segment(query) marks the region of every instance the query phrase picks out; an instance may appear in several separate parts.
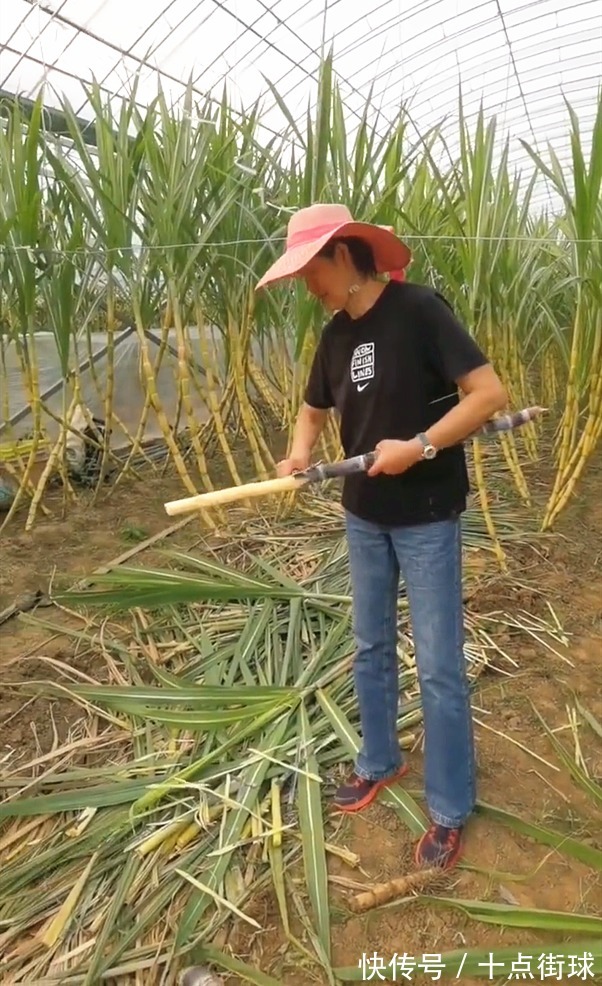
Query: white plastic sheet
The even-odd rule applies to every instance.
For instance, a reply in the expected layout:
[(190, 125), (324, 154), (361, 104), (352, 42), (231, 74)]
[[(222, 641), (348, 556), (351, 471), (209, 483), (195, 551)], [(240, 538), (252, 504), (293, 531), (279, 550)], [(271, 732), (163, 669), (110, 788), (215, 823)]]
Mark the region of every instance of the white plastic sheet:
[(487, 119), (496, 114), (500, 131), (511, 135), (510, 163), (532, 166), (518, 139), (523, 138), (542, 152), (550, 140), (562, 164), (571, 160), (565, 97), (577, 112), (585, 141), (590, 137), (602, 67), (602, 1), (594, 0), (387, 0), (367, 6), (344, 0), (192, 0), (150, 0), (128, 3), (116, 0), (3, 0), (0, 18), (0, 88), (32, 98), (44, 83), (48, 106), (67, 96), (75, 111), (89, 118), (90, 110), (82, 83), (97, 80), (106, 93), (119, 98), (131, 90), (133, 77), (139, 73), (138, 97), (143, 106), (156, 95), (158, 81), (170, 102), (179, 103), (190, 78), (201, 103), (209, 92), (219, 99), (226, 81), (234, 103), (248, 106), (262, 96), (262, 125), (281, 134), (284, 121), (265, 79), (275, 84), (292, 113), (303, 120), (309, 99), (315, 101), (317, 73), (321, 52), (333, 46), (336, 71), (347, 108), (347, 129), (351, 132), (372, 88), (374, 106), (389, 120), (402, 102), (408, 102), (417, 130), (423, 134), (445, 119), (445, 132), (452, 151), (458, 146), (458, 86), (462, 80), (465, 112), (470, 123), (482, 103)]
[[(136, 435), (142, 418), (146, 395), (146, 385), (142, 365), (141, 341), (137, 333), (133, 331), (124, 338), (117, 339), (113, 357), (113, 391), (111, 403), (114, 411), (111, 442), (114, 448), (130, 445), (130, 436)], [(38, 369), (40, 394), (44, 395), (42, 417), (43, 427), (50, 439), (58, 435), (60, 426), (54, 418), (61, 418), (73, 395), (73, 380), (63, 383), (55, 341), (51, 333), (39, 332), (35, 338), (35, 357)], [(0, 368), (0, 388), (7, 388), (9, 415), (0, 424), (0, 441), (22, 438), (31, 433), (33, 421), (28, 398), (26, 382), (16, 348), (12, 343), (5, 349), (5, 366)], [(79, 361), (73, 358), (72, 364), (84, 365), (90, 353), (96, 357), (89, 367), (78, 372), (83, 402), (91, 414), (105, 420), (105, 399), (108, 383), (108, 356), (100, 355), (106, 347), (106, 333), (91, 334), (89, 343), (80, 341)], [(166, 349), (155, 378), (159, 401), (171, 427), (178, 431), (189, 426), (182, 408), (179, 412), (179, 370), (177, 360), (170, 350)], [(196, 422), (202, 423), (208, 416), (207, 406), (198, 390), (190, 386), (190, 397)], [(143, 441), (159, 438), (162, 434), (156, 413), (151, 408), (143, 432)], [(186, 331), (194, 354), (200, 356), (197, 331), (192, 327)], [(148, 353), (153, 366), (158, 359), (159, 347), (154, 341), (148, 339)], [(191, 366), (190, 371), (200, 383), (199, 391), (204, 385), (202, 371)], [(174, 330), (167, 337), (168, 345), (176, 350), (177, 340)], [(2, 394), (0, 404), (6, 407), (6, 397)], [(214, 347), (220, 347), (217, 338)], [(17, 415), (20, 420), (11, 423)], [(158, 329), (155, 336), (160, 339)]]

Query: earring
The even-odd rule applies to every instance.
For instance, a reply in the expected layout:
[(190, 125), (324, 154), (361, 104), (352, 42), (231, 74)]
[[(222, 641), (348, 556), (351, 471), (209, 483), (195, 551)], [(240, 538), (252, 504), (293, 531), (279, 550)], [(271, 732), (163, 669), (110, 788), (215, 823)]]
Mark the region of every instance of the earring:
[(353, 294), (358, 293), (356, 292), (360, 290), (361, 285), (360, 285), (356, 283), (349, 287), (348, 292), (349, 294)]

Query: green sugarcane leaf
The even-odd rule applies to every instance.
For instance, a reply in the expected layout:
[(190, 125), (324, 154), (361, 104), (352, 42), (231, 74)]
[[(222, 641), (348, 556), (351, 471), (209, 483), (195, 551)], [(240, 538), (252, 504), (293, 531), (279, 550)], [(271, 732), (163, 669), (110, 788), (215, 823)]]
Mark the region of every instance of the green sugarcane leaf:
[(295, 689), (287, 687), (253, 685), (247, 686), (195, 685), (162, 671), (162, 680), (173, 685), (175, 690), (152, 686), (66, 685), (41, 681), (27, 681), (17, 686), (25, 693), (38, 693), (42, 687), (47, 694), (76, 696), (90, 702), (118, 708), (128, 705), (134, 710), (151, 706), (185, 706), (191, 709), (225, 709), (232, 706), (245, 708), (266, 706), (273, 702), (283, 701), (295, 698)]
[(300, 735), (302, 750), (304, 772), (299, 775), (298, 781), (299, 787), (298, 792), (299, 814), (302, 840), (305, 878), (317, 934), (326, 957), (330, 962), (331, 948), (330, 913), (326, 856), (320, 784), (315, 778), (319, 773), (318, 763), (313, 748), (314, 742), (305, 704), (301, 704), (299, 711), (300, 719)]
[(111, 707), (118, 711), (135, 716), (143, 720), (150, 720), (165, 725), (193, 731), (201, 731), (214, 729), (218, 730), (233, 724), (243, 723), (248, 720), (255, 720), (265, 714), (271, 715), (284, 708), (283, 703), (272, 703), (252, 704), (245, 709), (218, 709), (213, 712), (197, 710), (191, 711), (174, 711), (131, 703), (124, 699), (111, 702)]
[(162, 774), (156, 777), (104, 785), (88, 785), (84, 788), (47, 795), (41, 794), (31, 798), (17, 799), (0, 803), (0, 819), (79, 811), (88, 808), (100, 808), (136, 802), (154, 784), (166, 783)]
[(534, 908), (525, 908), (507, 904), (439, 897), (427, 895), (419, 895), (419, 899), (426, 903), (438, 906), (460, 909), (470, 917), (481, 922), (499, 925), (506, 927), (523, 927), (548, 931), (558, 931), (568, 934), (602, 934), (602, 918), (595, 916), (569, 912), (553, 911)]
[(602, 851), (594, 847), (549, 829), (541, 825), (529, 822), (514, 814), (496, 806), (491, 805), (482, 801), (477, 801), (476, 812), (482, 814), (504, 825), (521, 834), (529, 837), (541, 844), (552, 846), (560, 852), (573, 857), (591, 868), (602, 871)]
[(141, 858), (132, 854), (126, 861), (123, 867), (112, 892), (110, 904), (101, 928), (96, 938), (94, 950), (82, 986), (94, 986), (103, 968), (103, 961), (106, 946), (119, 934), (119, 918), (136, 876), (142, 864)]

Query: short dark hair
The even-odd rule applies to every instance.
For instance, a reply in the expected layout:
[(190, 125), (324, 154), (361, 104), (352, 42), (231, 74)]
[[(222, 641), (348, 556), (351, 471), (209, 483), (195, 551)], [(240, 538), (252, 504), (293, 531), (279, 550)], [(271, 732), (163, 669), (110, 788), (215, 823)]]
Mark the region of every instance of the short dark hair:
[(360, 274), (367, 276), (373, 276), (377, 274), (376, 265), (372, 248), (368, 242), (358, 237), (334, 237), (319, 251), (318, 255), (331, 259), (334, 255), (337, 244), (343, 244), (347, 246), (352, 260), (355, 267)]

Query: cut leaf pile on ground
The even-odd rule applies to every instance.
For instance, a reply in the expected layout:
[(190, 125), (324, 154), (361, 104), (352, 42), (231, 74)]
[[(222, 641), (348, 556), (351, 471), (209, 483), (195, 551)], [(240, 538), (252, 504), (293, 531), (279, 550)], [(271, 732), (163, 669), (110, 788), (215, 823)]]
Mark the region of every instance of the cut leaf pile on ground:
[[(353, 652), (349, 575), (338, 509), (326, 499), (315, 501), (316, 516), (288, 526), (277, 536), (256, 519), (247, 525), (245, 539), (195, 553), (164, 552), (164, 565), (149, 569), (119, 568), (79, 591), (55, 591), (56, 603), (87, 613), (85, 630), (73, 632), (80, 655), (93, 652), (99, 661), (94, 680), (77, 665), (53, 661), (53, 678), (15, 683), (25, 699), (42, 689), (81, 707), (82, 719), (67, 742), (30, 763), (21, 763), (18, 750), (4, 760), (0, 775), (0, 975), (5, 982), (87, 986), (105, 981), (132, 982), (145, 970), (163, 970), (166, 983), (179, 969), (201, 959), (259, 986), (281, 982), (215, 945), (233, 920), (261, 928), (246, 908), (255, 895), (271, 887), (290, 948), (328, 983), (358, 981), (358, 971), (333, 965), (331, 946), (333, 893), (352, 914), (352, 897), (366, 883), (357, 872), (360, 860), (339, 844), (327, 802), (329, 789), (360, 745), (351, 667)], [(567, 913), (457, 898), (452, 888), (435, 885), (408, 891), (409, 902), (428, 900), (431, 907), (461, 909), (472, 921), (529, 929), (549, 935), (555, 954), (590, 952), (602, 972), (602, 918), (592, 913)], [(509, 646), (498, 643), (505, 618), (502, 608), (489, 616), (467, 612), (467, 654), (473, 686), (485, 674), (516, 674), (513, 640), (532, 635), (534, 623), (507, 616)], [(404, 591), (399, 600), (400, 738), (406, 748), (420, 745), (421, 707)], [(482, 802), (478, 812), (602, 873), (602, 848)], [(398, 784), (380, 798), (417, 837), (427, 824), (421, 794)], [(552, 760), (570, 773), (598, 806), (602, 789), (541, 718)], [(481, 515), (469, 513), (465, 532), (467, 595), (473, 579), (472, 560), (487, 540)], [(328, 864), (334, 857), (347, 863), (354, 892), (333, 885)], [(551, 612), (549, 625), (539, 618), (536, 632), (554, 650), (563, 631)], [(597, 737), (600, 723), (581, 709), (572, 726), (573, 739), (585, 728)], [(485, 975), (482, 953), (470, 951), (467, 962), (474, 975)]]

